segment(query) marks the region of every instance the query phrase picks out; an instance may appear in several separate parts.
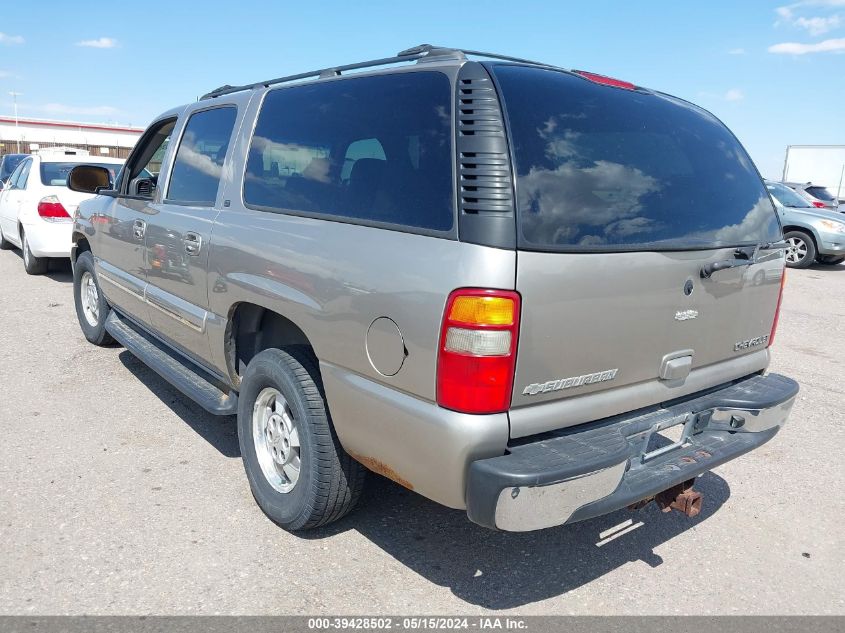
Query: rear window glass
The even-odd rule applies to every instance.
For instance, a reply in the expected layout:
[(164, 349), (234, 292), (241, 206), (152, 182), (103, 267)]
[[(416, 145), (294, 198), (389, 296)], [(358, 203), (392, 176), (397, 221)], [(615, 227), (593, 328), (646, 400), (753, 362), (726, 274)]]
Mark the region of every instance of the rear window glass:
[(44, 186), (66, 186), (69, 172), (75, 167), (82, 164), (99, 166), (107, 169), (110, 173), (113, 183), (121, 168), (122, 164), (108, 164), (92, 162), (63, 162), (59, 163), (51, 162), (41, 162), (40, 169), (41, 181)]
[(834, 198), (830, 192), (826, 188), (818, 186), (810, 186), (812, 187), (807, 187), (806, 191), (811, 195), (820, 200), (827, 201), (833, 201)]
[(794, 208), (812, 208), (812, 205), (803, 197), (785, 185), (774, 183), (766, 183), (767, 189), (774, 199), (784, 206)]
[(446, 76), (438, 72), (419, 72), (355, 78), (274, 90), (266, 95), (251, 143), (244, 183), (244, 200), (248, 205), (269, 210), (289, 211), (416, 227), (436, 231), (449, 231), (453, 224), (450, 82)]
[(545, 250), (670, 250), (737, 245), (778, 240), (780, 231), (773, 205), (749, 157), (727, 129), (710, 114), (681, 100), (599, 85), (567, 73), (514, 65), (493, 65), (507, 111), (517, 171), (517, 195), (521, 246)]

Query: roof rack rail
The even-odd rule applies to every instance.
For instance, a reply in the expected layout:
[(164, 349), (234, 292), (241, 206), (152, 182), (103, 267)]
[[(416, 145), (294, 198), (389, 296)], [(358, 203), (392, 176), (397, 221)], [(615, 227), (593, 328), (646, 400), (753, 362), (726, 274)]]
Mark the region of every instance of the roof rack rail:
[(552, 67), (550, 65), (514, 57), (476, 51), (455, 48), (435, 46), (430, 44), (423, 44), (399, 52), (396, 56), (356, 63), (326, 68), (248, 84), (234, 86), (226, 84), (202, 96), (199, 100), (204, 100), (247, 90), (260, 88), (287, 82), (316, 77), (321, 78), (336, 76), (347, 71), (420, 60), (424, 58), (445, 57), (451, 57), (469, 55), (548, 67)]

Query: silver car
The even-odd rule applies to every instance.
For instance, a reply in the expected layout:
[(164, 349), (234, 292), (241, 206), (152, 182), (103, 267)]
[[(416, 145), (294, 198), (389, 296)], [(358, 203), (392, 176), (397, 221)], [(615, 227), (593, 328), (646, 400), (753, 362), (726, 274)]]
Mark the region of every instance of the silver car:
[(783, 226), (784, 237), (788, 245), (786, 256), (786, 266), (793, 268), (805, 268), (816, 262), (826, 265), (835, 265), (845, 261), (845, 218), (842, 214), (814, 207), (810, 202), (782, 183), (766, 181), (766, 186), (775, 204)]
[(787, 377), (767, 372), (783, 287), (784, 247), (779, 219), (760, 176), (734, 136), (711, 114), (683, 100), (612, 78), (495, 55), (423, 45), (386, 58), (212, 91), (197, 102), (166, 111), (144, 132), (115, 185), (95, 166), (74, 169), (71, 186), (100, 195), (80, 207), (74, 230), (74, 293), (79, 324), (88, 341), (102, 346), (116, 340), (211, 414), (236, 414), (241, 453), (253, 496), (266, 515), (289, 531), (313, 528), (340, 519), (356, 505), (369, 469), (450, 508), (465, 509), (470, 520), (489, 528), (523, 531), (560, 525), (651, 502), (695, 516), (702, 507), (696, 477), (771, 440), (787, 420), (799, 387)]
[(815, 185), (811, 182), (801, 183), (787, 182), (781, 183), (799, 194), (807, 200), (814, 208), (827, 209), (835, 211), (839, 211), (839, 200), (834, 196), (824, 187), (819, 185)]

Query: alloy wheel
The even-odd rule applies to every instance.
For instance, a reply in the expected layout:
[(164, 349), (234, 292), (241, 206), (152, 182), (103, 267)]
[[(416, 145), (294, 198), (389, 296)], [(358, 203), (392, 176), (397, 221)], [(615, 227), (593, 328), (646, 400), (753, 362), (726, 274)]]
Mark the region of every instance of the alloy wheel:
[(263, 474), (272, 487), (279, 492), (285, 494), (293, 490), (299, 478), (301, 466), (300, 440), (296, 422), (285, 398), (278, 390), (272, 387), (267, 387), (260, 392), (253, 408), (252, 421), (253, 439), (257, 458)]
[(787, 241), (788, 245), (786, 253), (786, 260), (788, 263), (797, 264), (801, 262), (806, 257), (808, 249), (804, 240), (796, 237), (790, 237)]

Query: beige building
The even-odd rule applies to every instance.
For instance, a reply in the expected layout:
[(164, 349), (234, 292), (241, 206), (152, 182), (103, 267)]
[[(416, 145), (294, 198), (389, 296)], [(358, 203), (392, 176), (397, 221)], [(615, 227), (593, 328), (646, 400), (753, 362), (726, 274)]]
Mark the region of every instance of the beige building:
[(143, 128), (113, 125), (37, 119), (0, 116), (0, 155), (12, 153), (32, 153), (40, 149), (62, 146), (88, 150), (92, 156), (98, 155), (119, 158), (126, 158), (142, 132)]

